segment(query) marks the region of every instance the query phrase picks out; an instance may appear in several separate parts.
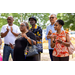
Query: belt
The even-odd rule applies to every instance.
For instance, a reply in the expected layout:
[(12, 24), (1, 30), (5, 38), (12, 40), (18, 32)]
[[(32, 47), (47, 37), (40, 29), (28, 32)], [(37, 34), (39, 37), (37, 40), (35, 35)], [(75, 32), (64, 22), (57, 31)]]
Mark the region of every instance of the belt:
[[(11, 46), (8, 44), (3, 44), (6, 46)], [(13, 43), (13, 45), (14, 45), (14, 44)]]

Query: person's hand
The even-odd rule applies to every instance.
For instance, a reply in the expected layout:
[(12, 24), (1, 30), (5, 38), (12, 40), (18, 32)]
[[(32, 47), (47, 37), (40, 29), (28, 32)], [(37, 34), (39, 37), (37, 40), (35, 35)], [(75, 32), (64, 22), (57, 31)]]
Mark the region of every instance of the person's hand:
[(6, 29), (7, 31), (8, 33), (9, 31), (8, 25)]
[(9, 43), (11, 48), (14, 49), (14, 46), (10, 43)]
[(49, 30), (48, 35), (51, 35), (52, 34), (52, 30)]
[(13, 32), (13, 28), (11, 26), (10, 31)]
[(24, 36), (27, 40), (27, 35), (24, 33), (21, 34), (23, 38)]
[(58, 43), (62, 43), (63, 41), (60, 39), (57, 40)]
[(47, 39), (50, 39), (54, 36), (51, 35), (47, 35)]

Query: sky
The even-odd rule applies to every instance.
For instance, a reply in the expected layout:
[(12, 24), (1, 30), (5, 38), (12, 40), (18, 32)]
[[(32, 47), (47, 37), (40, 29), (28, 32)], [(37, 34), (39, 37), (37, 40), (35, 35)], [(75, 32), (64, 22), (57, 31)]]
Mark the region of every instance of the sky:
[(59, 13), (50, 13), (52, 14), (56, 14), (57, 15)]

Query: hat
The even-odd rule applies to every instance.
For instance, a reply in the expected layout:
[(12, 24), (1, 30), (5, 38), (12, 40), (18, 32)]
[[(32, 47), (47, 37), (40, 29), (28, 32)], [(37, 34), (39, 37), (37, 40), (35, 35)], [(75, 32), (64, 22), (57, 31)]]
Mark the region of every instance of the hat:
[(34, 19), (36, 22), (37, 24), (37, 21), (35, 17), (33, 16), (29, 18), (29, 20), (30, 22), (30, 19)]

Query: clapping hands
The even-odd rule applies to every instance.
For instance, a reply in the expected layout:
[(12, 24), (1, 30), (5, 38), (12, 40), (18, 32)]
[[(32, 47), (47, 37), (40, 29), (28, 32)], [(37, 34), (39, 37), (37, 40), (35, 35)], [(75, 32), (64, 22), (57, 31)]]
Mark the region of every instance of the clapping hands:
[[(13, 32), (13, 29), (14, 28), (10, 27), (10, 31)], [(9, 32), (9, 29), (7, 25), (7, 29), (6, 27), (7, 32)]]

